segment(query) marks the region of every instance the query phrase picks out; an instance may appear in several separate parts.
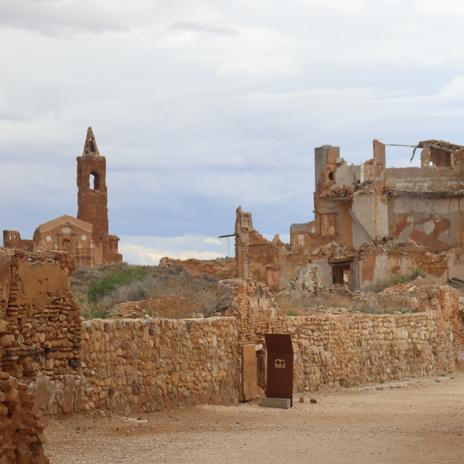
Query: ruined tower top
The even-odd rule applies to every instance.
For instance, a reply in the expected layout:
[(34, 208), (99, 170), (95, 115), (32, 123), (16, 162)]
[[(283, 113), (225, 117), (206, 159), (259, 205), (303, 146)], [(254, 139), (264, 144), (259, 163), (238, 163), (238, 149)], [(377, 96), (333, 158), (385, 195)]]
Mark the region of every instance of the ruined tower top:
[(92, 127), (88, 127), (87, 133), (82, 156), (100, 156), (100, 154), (97, 146), (95, 137), (93, 132)]
[(88, 127), (86, 139), (82, 156), (77, 157), (77, 175), (78, 197), (78, 218), (89, 223), (93, 224), (93, 234), (94, 242), (98, 244), (107, 240), (109, 235), (108, 226), (107, 192), (106, 179), (106, 158), (100, 155), (92, 128)]

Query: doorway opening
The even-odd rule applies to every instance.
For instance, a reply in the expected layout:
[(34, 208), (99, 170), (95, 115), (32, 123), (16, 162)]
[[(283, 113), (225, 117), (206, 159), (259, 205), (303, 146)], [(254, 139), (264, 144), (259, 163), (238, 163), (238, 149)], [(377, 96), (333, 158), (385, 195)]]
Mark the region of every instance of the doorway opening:
[(343, 263), (332, 264), (332, 281), (334, 285), (348, 285), (351, 289), (352, 281), (352, 273), (351, 262), (345, 262)]

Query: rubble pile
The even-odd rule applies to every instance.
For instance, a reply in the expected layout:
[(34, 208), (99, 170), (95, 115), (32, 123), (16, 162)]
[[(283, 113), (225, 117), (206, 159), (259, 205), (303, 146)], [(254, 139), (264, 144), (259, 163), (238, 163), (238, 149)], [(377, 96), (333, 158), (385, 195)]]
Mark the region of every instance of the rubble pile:
[(221, 279), (237, 278), (237, 273), (235, 260), (232, 258), (221, 258), (210, 260), (204, 260), (192, 259), (182, 260), (165, 257), (160, 260), (159, 266), (163, 268), (182, 268), (194, 276), (203, 275), (209, 275)]

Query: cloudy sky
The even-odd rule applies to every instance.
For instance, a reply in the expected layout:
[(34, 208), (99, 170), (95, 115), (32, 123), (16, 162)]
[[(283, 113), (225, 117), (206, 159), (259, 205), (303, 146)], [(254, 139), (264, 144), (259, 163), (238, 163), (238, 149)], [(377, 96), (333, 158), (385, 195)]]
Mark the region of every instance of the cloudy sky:
[[(107, 156), (111, 232), (121, 236), (121, 247), (128, 262), (153, 262), (165, 255), (207, 257), (227, 254), (227, 243), (215, 237), (232, 232), (236, 206), (253, 211), (255, 226), (265, 234), (281, 233), (285, 239), (291, 223), (312, 219), (313, 147), (324, 144), (340, 145), (343, 157), (353, 163), (370, 158), (373, 137), (385, 142), (412, 144), (422, 139), (437, 138), (463, 143), (462, 123), (464, 114), (464, 2), (458, 0), (131, 0), (0, 0), (0, 228), (18, 229), (27, 237), (42, 222), (65, 213), (76, 215), (75, 158), (82, 150), (87, 125), (93, 126), (101, 152)], [(389, 149), (388, 165), (407, 165), (410, 153), (409, 149)]]

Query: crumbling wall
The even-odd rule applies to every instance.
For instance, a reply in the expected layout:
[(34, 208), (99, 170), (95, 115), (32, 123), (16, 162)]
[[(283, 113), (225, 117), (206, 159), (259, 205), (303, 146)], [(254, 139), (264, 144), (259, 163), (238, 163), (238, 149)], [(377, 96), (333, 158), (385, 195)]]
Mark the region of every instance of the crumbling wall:
[(263, 284), (252, 280), (235, 279), (220, 282), (223, 295), (227, 295), (229, 299), (224, 302), (225, 314), (236, 318), (238, 329), (238, 340), (241, 345), (252, 343), (261, 344), (264, 339), (263, 334), (268, 333), (273, 333), (276, 328), (279, 324), (280, 317), (276, 303), (268, 288)]
[(460, 275), (459, 269), (462, 264), (462, 259), (456, 249), (448, 252), (436, 253), (432, 253), (422, 246), (412, 245), (401, 246), (400, 243), (398, 246), (384, 247), (379, 246), (375, 247), (368, 247), (362, 250), (357, 262), (356, 271), (359, 275), (359, 287), (363, 289), (374, 288), (378, 286), (382, 286), (391, 285), (395, 280), (402, 277), (406, 278), (411, 275), (421, 272), (444, 280), (448, 275), (449, 270), (455, 268), (455, 274)]
[(458, 292), (447, 286), (427, 288), (428, 302), (427, 311), (410, 314), (381, 315), (355, 314), (325, 314), (291, 317), (280, 314), (269, 289), (261, 283), (239, 279), (221, 281), (218, 291), (218, 308), (225, 317), (198, 319), (125, 319), (80, 321), (67, 288), (68, 261), (62, 253), (34, 255), (8, 251), (0, 254), (0, 270), (4, 278), (0, 292), (0, 357), (3, 367), (28, 381), (37, 398), (35, 407), (42, 413), (52, 414), (104, 409), (125, 413), (160, 410), (197, 403), (237, 403), (240, 389), (240, 369), (241, 347), (247, 344), (263, 345), (266, 333), (291, 333), (293, 339), (295, 354), (295, 391), (313, 390), (326, 385), (353, 385), (448, 372), (459, 366), (457, 353), (464, 350), (462, 302)]
[(423, 194), (418, 196), (410, 195), (398, 195), (391, 198), (389, 202), (389, 212), (390, 234), (401, 240), (412, 240), (427, 247), (430, 251), (439, 251), (462, 245), (461, 233), (464, 223), (464, 210), (461, 197), (450, 198), (445, 196), (439, 197)]
[(35, 464), (47, 464), (49, 461), (44, 455), (42, 446), (43, 438), (42, 432), (43, 428), (36, 415), (32, 413), (34, 402), (34, 395), (28, 391), (27, 385), (19, 381), (6, 373), (0, 371), (0, 464), (22, 463)]
[(32, 380), (40, 373), (56, 378), (75, 371), (79, 364), (79, 348), (81, 336), (81, 324), (78, 309), (69, 292), (68, 275), (72, 265), (65, 253), (28, 253), (18, 250), (10, 250), (0, 249), (0, 369), (20, 379)]
[[(431, 140), (421, 142), (415, 147), (422, 149), (421, 168), (386, 168), (386, 146), (377, 140), (373, 140), (373, 157), (359, 166), (348, 165), (340, 156), (340, 148), (326, 145), (315, 149), (315, 173), (314, 220), (301, 224), (293, 224), (290, 229), (290, 247), (277, 240), (268, 241), (253, 228), (251, 214), (237, 209), (236, 231), (238, 275), (242, 278), (253, 278), (265, 283), (273, 290), (283, 290), (288, 282), (295, 278), (296, 273), (314, 258), (316, 249), (334, 242), (346, 248), (351, 248), (350, 269), (354, 278), (349, 284), (352, 289), (359, 289), (363, 278), (361, 271), (354, 269), (359, 251), (366, 246), (377, 246), (386, 241), (409, 241), (417, 244), (433, 254), (464, 246), (464, 181), (463, 173), (464, 147), (443, 141)], [(396, 275), (397, 257), (380, 256), (377, 260), (369, 258), (368, 267), (373, 260), (376, 267), (374, 272), (367, 268), (368, 273), (386, 276)], [(340, 283), (337, 274), (339, 270), (335, 269), (334, 283)], [(404, 259), (403, 268), (409, 267)], [(415, 257), (411, 257), (410, 262), (417, 261)], [(374, 276), (371, 280), (379, 280)]]
[(86, 398), (82, 405), (83, 409), (103, 408), (121, 412), (140, 411), (155, 411), (199, 403), (216, 404), (232, 404), (238, 402), (238, 333), (234, 318), (209, 318), (176, 320), (164, 319), (140, 320), (92, 320), (83, 323), (82, 360), (82, 373), (86, 381)]
[(282, 242), (277, 234), (272, 241), (268, 240), (253, 228), (252, 217), (251, 213), (245, 212), (239, 207), (236, 212), (235, 234), (236, 238), (236, 262), (238, 277), (246, 279), (255, 279), (266, 284), (271, 290), (279, 290), (286, 287), (287, 283), (294, 278), (297, 272), (301, 267), (305, 267), (310, 261), (309, 257), (303, 253), (293, 251), (290, 247)]
[(3, 230), (3, 247), (11, 249), (21, 249), (25, 251), (32, 251), (33, 247), (33, 240), (26, 240), (22, 239), (21, 235), (18, 231), (12, 230)]

